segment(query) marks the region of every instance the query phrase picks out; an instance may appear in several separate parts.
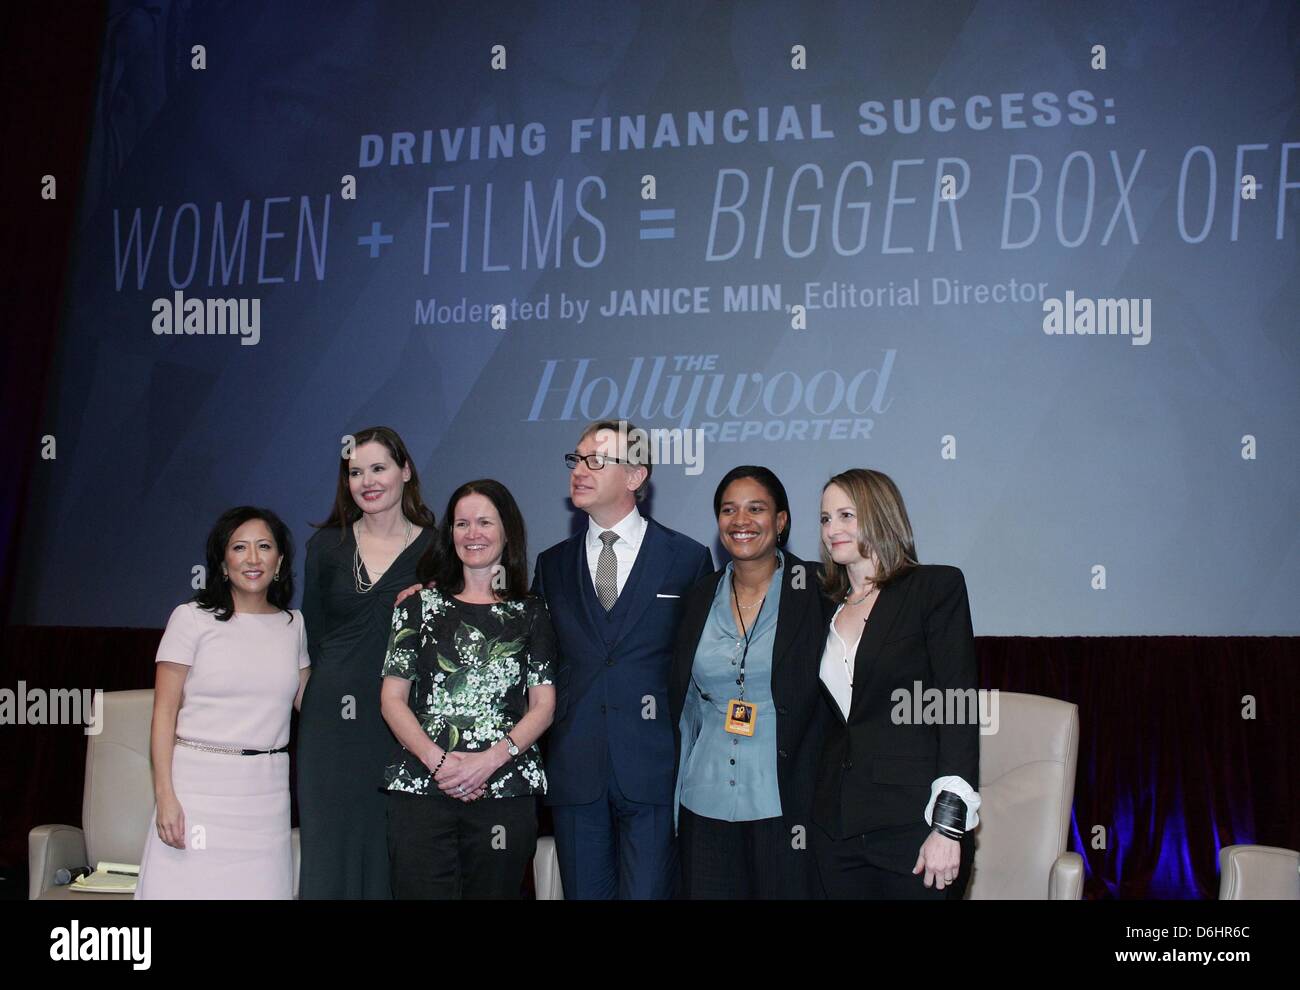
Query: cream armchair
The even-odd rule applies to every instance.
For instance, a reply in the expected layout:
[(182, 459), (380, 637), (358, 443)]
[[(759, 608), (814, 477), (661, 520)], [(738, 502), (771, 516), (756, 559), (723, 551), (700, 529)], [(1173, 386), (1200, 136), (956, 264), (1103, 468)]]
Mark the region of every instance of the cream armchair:
[[(997, 732), (980, 736), (980, 823), (975, 832), (974, 866), (966, 895), (970, 899), (1031, 899), (1076, 900), (1082, 897), (1084, 870), (1081, 855), (1067, 851), (1079, 740), (1078, 709), (1074, 704), (1029, 694), (998, 692)], [(991, 711), (984, 706), (986, 691), (981, 691), (981, 711)]]
[[(135, 690), (103, 693), (102, 732), (88, 737), (81, 828), (69, 825), (40, 825), (29, 832), (29, 899), (130, 899), (130, 895), (79, 893), (53, 883), (55, 874), (61, 868), (70, 870), (100, 862), (139, 863), (154, 805), (150, 752), (150, 732), (153, 702), (153, 690)], [(294, 876), (293, 893), (297, 896), (299, 864), (299, 836), (296, 827), (292, 832)]]
[[(1083, 859), (1078, 853), (1066, 851), (1076, 770), (1079, 730), (1077, 706), (1058, 700), (1026, 694), (999, 692), (998, 733), (981, 737), (980, 783), (981, 823), (975, 834), (975, 866), (966, 896), (972, 899), (1081, 899), (1083, 884)], [(533, 869), (538, 900), (563, 899), (553, 838), (540, 837)]]
[(1300, 900), (1300, 852), (1289, 849), (1257, 845), (1231, 845), (1222, 848), (1219, 853), (1220, 873), (1219, 900)]

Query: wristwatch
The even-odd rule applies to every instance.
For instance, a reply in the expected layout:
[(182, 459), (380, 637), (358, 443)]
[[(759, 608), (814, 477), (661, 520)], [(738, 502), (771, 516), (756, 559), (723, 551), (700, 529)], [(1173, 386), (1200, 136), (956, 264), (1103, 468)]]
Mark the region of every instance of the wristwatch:
[(507, 744), (507, 748), (510, 756), (513, 758), (518, 756), (520, 752), (519, 748), (515, 743), (513, 739), (508, 732), (503, 736)]

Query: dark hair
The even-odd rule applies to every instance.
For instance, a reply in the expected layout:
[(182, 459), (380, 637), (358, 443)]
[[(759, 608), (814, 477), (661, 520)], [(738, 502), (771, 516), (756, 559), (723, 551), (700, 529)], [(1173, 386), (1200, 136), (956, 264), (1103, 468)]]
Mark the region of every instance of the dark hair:
[(622, 466), (626, 468), (640, 466), (646, 469), (646, 477), (634, 492), (634, 498), (637, 503), (643, 502), (648, 492), (653, 466), (653, 450), (650, 436), (646, 431), (626, 420), (601, 420), (589, 424), (584, 430), (579, 439), (579, 444), (596, 433), (602, 431), (609, 431), (618, 435), (624, 448), (619, 456), (627, 458), (630, 463)]
[[(351, 434), (353, 451), (370, 442), (380, 443), (386, 448), (399, 469), (410, 468), (411, 478), (403, 485), (402, 510), (406, 519), (424, 527), (433, 528), (437, 524), (434, 515), (425, 505), (420, 490), (418, 471), (405, 445), (399, 435), (388, 426), (367, 427)], [(351, 494), (349, 483), (349, 458), (340, 456), (340, 464), (334, 504), (330, 515), (324, 522), (311, 524), (318, 528), (339, 527), (341, 540), (344, 536), (344, 530), (362, 516), (362, 511)]]
[(521, 600), (528, 596), (526, 532), (523, 517), (514, 498), (504, 485), (492, 479), (480, 479), (463, 484), (452, 493), (447, 504), (442, 527), (438, 529), (436, 537), (426, 549), (417, 566), (417, 578), (423, 586), (434, 580), (439, 590), (448, 595), (454, 595), (464, 590), (464, 573), (462, 563), (455, 551), (453, 532), (455, 510), (459, 501), (468, 495), (477, 494), (488, 498), (497, 510), (502, 523), (503, 549), (501, 565), (504, 569), (505, 587), (499, 596), (504, 600)]
[[(884, 588), (895, 579), (918, 565), (912, 528), (900, 491), (894, 481), (886, 474), (870, 469), (849, 469), (830, 478), (823, 487), (823, 494), (832, 484), (844, 491), (854, 506), (858, 524), (858, 551), (865, 559), (874, 553), (877, 559), (877, 571), (874, 582), (877, 587)], [(840, 601), (850, 590), (847, 568), (834, 562), (825, 546), (824, 540), (819, 540), (823, 565), (822, 586), (826, 595), (835, 601)]]
[(768, 467), (753, 465), (743, 465), (731, 469), (721, 480), (716, 488), (713, 500), (713, 507), (715, 519), (719, 516), (723, 497), (727, 487), (734, 481), (747, 478), (757, 481), (767, 492), (774, 502), (777, 513), (784, 512), (788, 515), (785, 528), (778, 533), (776, 542), (778, 547), (784, 547), (788, 539), (792, 522), (787, 493), (779, 478)]
[(228, 510), (221, 515), (210, 531), (206, 541), (207, 575), (204, 587), (198, 590), (192, 599), (201, 608), (214, 612), (218, 621), (228, 621), (234, 613), (233, 597), (229, 583), (221, 577), (225, 554), (234, 533), (247, 522), (257, 519), (266, 522), (280, 555), (279, 578), (272, 580), (267, 593), (268, 602), (275, 607), (287, 612), (293, 596), (293, 542), (289, 529), (277, 515), (269, 510), (250, 506), (240, 506)]

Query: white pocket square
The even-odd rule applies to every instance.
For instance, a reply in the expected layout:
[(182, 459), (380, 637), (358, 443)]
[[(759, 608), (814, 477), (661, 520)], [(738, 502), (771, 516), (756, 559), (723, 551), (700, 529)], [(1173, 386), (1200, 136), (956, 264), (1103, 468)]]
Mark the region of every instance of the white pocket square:
[(679, 595), (671, 594), (657, 593), (656, 596), (658, 598), (667, 598), (676, 599), (682, 597)]

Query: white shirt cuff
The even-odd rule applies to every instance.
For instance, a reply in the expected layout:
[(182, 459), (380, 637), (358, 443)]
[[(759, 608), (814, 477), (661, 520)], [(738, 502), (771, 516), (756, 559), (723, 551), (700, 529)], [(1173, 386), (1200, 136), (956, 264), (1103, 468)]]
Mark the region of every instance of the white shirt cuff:
[(965, 829), (968, 833), (980, 823), (977, 812), (981, 802), (980, 797), (961, 776), (951, 775), (938, 778), (932, 784), (931, 796), (924, 812), (924, 819), (928, 825), (933, 825), (932, 817), (935, 804), (939, 793), (945, 790), (953, 792), (965, 801), (967, 810)]

